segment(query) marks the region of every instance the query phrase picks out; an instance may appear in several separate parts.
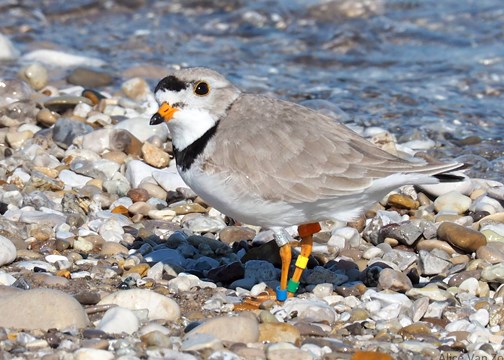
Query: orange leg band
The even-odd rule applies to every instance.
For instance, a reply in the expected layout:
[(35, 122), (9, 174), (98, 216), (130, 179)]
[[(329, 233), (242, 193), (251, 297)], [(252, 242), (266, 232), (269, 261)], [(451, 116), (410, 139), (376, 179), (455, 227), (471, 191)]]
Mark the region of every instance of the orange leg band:
[(303, 239), (308, 236), (317, 233), (321, 231), (321, 227), (319, 223), (311, 223), (309, 224), (305, 224), (298, 226), (298, 230), (299, 236)]

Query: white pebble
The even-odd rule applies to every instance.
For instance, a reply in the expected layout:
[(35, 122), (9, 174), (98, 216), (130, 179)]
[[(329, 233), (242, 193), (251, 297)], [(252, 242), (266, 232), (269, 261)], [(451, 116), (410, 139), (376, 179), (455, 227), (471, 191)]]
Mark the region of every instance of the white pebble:
[(92, 180), (92, 178), (78, 174), (77, 174), (72, 171), (66, 169), (61, 171), (58, 177), (65, 185), (71, 188), (82, 188), (88, 181)]
[(0, 60), (14, 60), (18, 58), (20, 54), (18, 50), (16, 49), (12, 43), (9, 38), (8, 38), (4, 35), (0, 33)]
[(469, 320), (476, 322), (483, 327), (485, 327), (488, 325), (490, 316), (488, 310), (484, 309), (479, 309), (474, 313), (469, 316)]
[(9, 286), (16, 282), (16, 278), (14, 277), (10, 274), (2, 271), (1, 273), (0, 271), (0, 285)]
[(97, 326), (97, 328), (107, 333), (112, 334), (119, 334), (124, 332), (128, 334), (131, 334), (137, 331), (139, 327), (139, 323), (138, 319), (135, 314), (131, 310), (121, 307), (113, 307), (106, 311), (103, 317)]
[(317, 297), (322, 299), (332, 294), (334, 288), (333, 284), (327, 283), (323, 283), (321, 284), (317, 284), (313, 290), (313, 294)]
[(73, 355), (73, 359), (76, 360), (113, 360), (115, 357), (113, 352), (110, 352), (106, 350), (97, 349), (89, 348), (81, 348), (76, 351)]
[(463, 214), (468, 210), (471, 205), (472, 201), (470, 197), (463, 195), (457, 191), (451, 191), (447, 193), (438, 197), (434, 202), (434, 206), (437, 212), (444, 212), (449, 213), (451, 212), (459, 214)]
[(132, 134), (142, 142), (144, 142), (153, 136), (157, 136), (164, 142), (168, 137), (169, 132), (167, 127), (164, 123), (157, 125), (149, 125), (150, 118), (140, 117), (132, 118), (120, 122), (113, 127), (116, 129), (124, 129), (128, 131)]
[(93, 67), (97, 67), (104, 66), (105, 62), (99, 59), (66, 53), (61, 51), (45, 49), (38, 50), (32, 51), (22, 56), (22, 61), (35, 62), (39, 62), (45, 64), (64, 67), (75, 67), (82, 66)]
[(127, 308), (131, 310), (144, 309), (148, 309), (149, 313), (149, 320), (155, 320), (160, 319), (170, 321), (176, 321), (180, 316), (180, 309), (177, 303), (173, 300), (167, 297), (149, 290), (141, 289), (134, 289), (130, 290), (121, 290), (111, 294), (102, 299), (97, 305), (114, 304)]
[(0, 236), (0, 266), (1, 266), (12, 263), (15, 260), (16, 256), (16, 248), (12, 241), (5, 237), (1, 235)]

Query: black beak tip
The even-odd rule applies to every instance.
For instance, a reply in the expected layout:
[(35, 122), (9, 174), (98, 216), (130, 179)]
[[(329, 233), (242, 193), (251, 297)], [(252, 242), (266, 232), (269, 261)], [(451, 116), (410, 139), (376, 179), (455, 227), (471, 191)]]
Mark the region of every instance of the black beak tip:
[(153, 115), (150, 120), (150, 125), (155, 125), (160, 124), (164, 121), (163, 120), (162, 116), (158, 113), (157, 113)]

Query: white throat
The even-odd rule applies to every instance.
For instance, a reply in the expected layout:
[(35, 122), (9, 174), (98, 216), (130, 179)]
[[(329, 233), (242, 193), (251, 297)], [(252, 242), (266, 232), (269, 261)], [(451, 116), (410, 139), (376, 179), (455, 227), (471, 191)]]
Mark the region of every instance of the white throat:
[(167, 124), (171, 134), (174, 147), (181, 151), (201, 137), (206, 132), (216, 124), (216, 120), (206, 111), (197, 109), (181, 109), (176, 112), (171, 120)]

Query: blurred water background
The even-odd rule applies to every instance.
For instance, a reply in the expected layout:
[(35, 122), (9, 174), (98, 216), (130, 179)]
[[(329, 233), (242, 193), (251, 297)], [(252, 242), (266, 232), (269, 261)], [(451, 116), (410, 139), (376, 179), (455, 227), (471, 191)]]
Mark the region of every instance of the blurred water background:
[[(434, 140), (437, 146), (431, 153), (440, 158), (455, 158), (473, 165), (468, 174), (502, 181), (504, 170), (504, 4), (501, 0), (347, 0), (335, 1), (313, 0), (250, 1), (236, 0), (194, 0), (160, 1), (141, 0), (105, 1), (0, 0), (0, 32), (11, 40), (22, 57), (12, 61), (0, 61), (0, 78), (12, 78), (26, 61), (22, 55), (38, 49), (51, 49), (102, 59), (106, 64), (100, 68), (114, 77), (115, 85), (134, 75), (142, 75), (152, 86), (171, 68), (182, 66), (206, 66), (221, 72), (246, 91), (265, 93), (325, 109), (335, 104), (347, 114), (342, 120), (366, 127), (379, 126), (391, 131), (401, 142)], [(69, 69), (50, 65), (52, 79), (62, 87)]]

